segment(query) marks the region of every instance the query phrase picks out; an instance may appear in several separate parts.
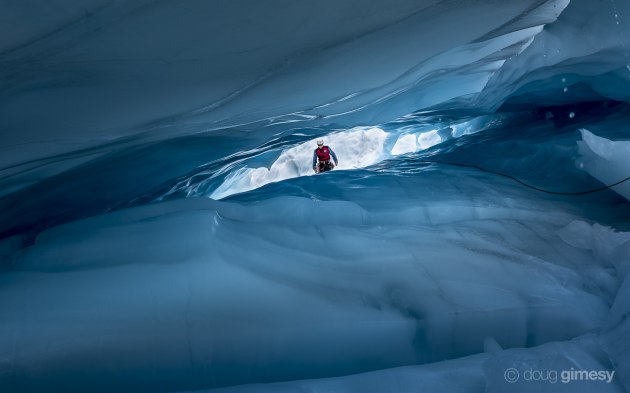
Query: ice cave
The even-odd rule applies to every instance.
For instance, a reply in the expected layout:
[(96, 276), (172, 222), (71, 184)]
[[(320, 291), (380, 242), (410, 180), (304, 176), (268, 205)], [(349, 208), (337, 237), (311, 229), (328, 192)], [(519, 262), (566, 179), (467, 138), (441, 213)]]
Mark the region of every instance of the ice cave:
[[(0, 0), (0, 393), (62, 392), (213, 393), (630, 392), (630, 0), (133, 0)], [(318, 139), (335, 152), (337, 167), (316, 174), (312, 160), (320, 161)]]

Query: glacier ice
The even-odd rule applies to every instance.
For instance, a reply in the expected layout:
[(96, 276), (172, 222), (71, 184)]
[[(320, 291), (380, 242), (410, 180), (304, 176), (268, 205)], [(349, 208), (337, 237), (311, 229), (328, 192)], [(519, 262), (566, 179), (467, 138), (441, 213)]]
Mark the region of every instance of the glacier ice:
[[(629, 324), (630, 182), (604, 187), (629, 176), (630, 68), (630, 2), (623, 0), (483, 0), (305, 1), (195, 0), (183, 1), (27, 0), (0, 3), (0, 258), (0, 391), (5, 392), (210, 392), (381, 392), (385, 391), (486, 392), (622, 392), (630, 390)], [(315, 176), (310, 166), (315, 140), (323, 137), (341, 161), (334, 171)], [(610, 379), (578, 380), (581, 370), (610, 375)]]
[[(259, 4), (248, 0), (211, 2), (193, 1), (189, 4), (163, 3), (145, 0), (127, 4), (117, 2), (56, 0), (49, 19), (38, 13), (27, 23), (10, 15), (28, 15), (38, 1), (6, 4), (6, 30), (20, 32), (6, 35), (0, 60), (7, 68), (4, 90), (8, 97), (0, 111), (6, 133), (2, 146), (14, 146), (2, 155), (3, 167), (78, 149), (93, 147), (113, 138), (149, 132), (152, 138), (172, 137), (192, 132), (180, 123), (201, 123), (206, 130), (273, 119), (279, 121), (299, 115), (307, 119), (333, 117), (335, 121), (379, 123), (452, 98), (479, 91), (496, 67), (530, 39), (543, 24), (552, 22), (562, 9), (566, 1), (511, 0), (498, 7), (486, 2), (396, 0), (387, 4), (350, 0), (341, 2), (328, 0), (315, 6), (304, 1), (288, 6), (281, 0)], [(472, 24), (470, 14), (485, 16)]]
[[(134, 377), (119, 374), (116, 370), (133, 369), (144, 363), (164, 375), (145, 385), (145, 390), (173, 384), (181, 377), (191, 386), (210, 384), (220, 385), (326, 376), (452, 358), (483, 351), (484, 338), (490, 334), (505, 348), (536, 345), (585, 333), (604, 325), (617, 281), (605, 258), (594, 266), (591, 251), (571, 246), (555, 234), (574, 219), (560, 204), (542, 200), (537, 203), (523, 197), (521, 190), (506, 183), (501, 197), (487, 197), (497, 191), (477, 188), (475, 201), (460, 191), (461, 183), (450, 185), (436, 173), (389, 187), (398, 197), (383, 207), (369, 203), (375, 192), (358, 187), (351, 202), (317, 201), (299, 197), (275, 197), (253, 205), (204, 199), (191, 199), (126, 210), (70, 223), (43, 232), (32, 246), (19, 255), (13, 272), (2, 275), (1, 306), (15, 317), (3, 323), (3, 335), (13, 337), (2, 350), (17, 364), (63, 364), (66, 372), (82, 375), (68, 382), (58, 370), (45, 367), (28, 382), (36, 390), (49, 382), (68, 390), (75, 383), (95, 383), (118, 391), (141, 383)], [(438, 195), (421, 197), (426, 186), (439, 189)], [(100, 365), (115, 362), (120, 368), (105, 372)], [(22, 376), (13, 375), (16, 388), (26, 387)], [(164, 371), (172, 369), (185, 370), (181, 376)], [(474, 176), (468, 181), (476, 185), (484, 179)], [(204, 365), (211, 365), (214, 375), (206, 373)], [(261, 359), (266, 367), (253, 366)]]
[[(581, 130), (583, 142), (579, 142), (581, 157), (577, 165), (583, 168), (604, 184), (614, 184), (628, 177), (627, 168), (627, 157), (630, 156), (630, 142), (626, 141), (612, 141), (595, 135), (586, 129)], [(612, 187), (612, 189), (630, 200), (630, 185), (626, 182)]]

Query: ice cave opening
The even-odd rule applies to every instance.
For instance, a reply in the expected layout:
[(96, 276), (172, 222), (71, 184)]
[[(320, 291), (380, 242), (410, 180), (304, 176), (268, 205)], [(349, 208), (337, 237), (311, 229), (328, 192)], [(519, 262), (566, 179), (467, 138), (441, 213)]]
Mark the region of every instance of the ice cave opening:
[[(440, 143), (444, 140), (454, 137), (453, 128), (446, 127), (441, 135), (436, 129), (422, 130), (416, 133), (411, 130), (398, 129), (397, 132), (387, 132), (377, 127), (356, 127), (349, 130), (337, 132), (326, 135), (326, 143), (331, 146), (335, 146), (335, 151), (343, 160), (336, 166), (336, 170), (348, 170), (365, 168), (401, 154), (412, 153), (429, 148)], [(316, 140), (309, 140), (298, 145), (284, 150), (269, 168), (265, 167), (252, 168), (244, 167), (229, 174), (222, 183), (209, 196), (214, 199), (220, 199), (233, 194), (249, 191), (255, 189), (272, 182), (276, 182), (302, 176), (308, 176), (316, 174), (311, 167), (311, 163), (306, 157), (312, 156)]]
[[(0, 2), (0, 388), (0, 392), (337, 392), (629, 392), (630, 385), (630, 0), (442, 0), (202, 1), (25, 0)], [(334, 149), (340, 164), (330, 172), (314, 175), (311, 161), (318, 138)]]

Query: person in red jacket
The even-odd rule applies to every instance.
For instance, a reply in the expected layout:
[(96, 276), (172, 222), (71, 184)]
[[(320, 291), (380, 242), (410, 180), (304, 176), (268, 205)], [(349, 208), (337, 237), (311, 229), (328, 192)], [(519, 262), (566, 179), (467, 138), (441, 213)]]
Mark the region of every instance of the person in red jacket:
[[(338, 160), (336, 155), (332, 149), (328, 146), (324, 146), (324, 143), (322, 139), (318, 139), (317, 142), (318, 147), (315, 150), (313, 156), (313, 170), (317, 173), (325, 172), (334, 168), (334, 166), (338, 165)], [(332, 155), (334, 161), (334, 165), (330, 160)]]

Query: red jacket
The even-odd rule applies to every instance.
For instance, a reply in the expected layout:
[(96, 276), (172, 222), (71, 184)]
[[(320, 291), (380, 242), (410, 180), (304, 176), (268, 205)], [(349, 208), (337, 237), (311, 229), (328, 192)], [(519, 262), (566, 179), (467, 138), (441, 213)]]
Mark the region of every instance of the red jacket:
[(331, 155), (335, 163), (335, 165), (338, 163), (336, 155), (332, 149), (330, 147), (326, 146), (322, 146), (321, 148), (316, 148), (313, 155), (313, 169), (315, 169), (318, 159), (321, 163), (321, 161), (326, 161), (331, 159)]

